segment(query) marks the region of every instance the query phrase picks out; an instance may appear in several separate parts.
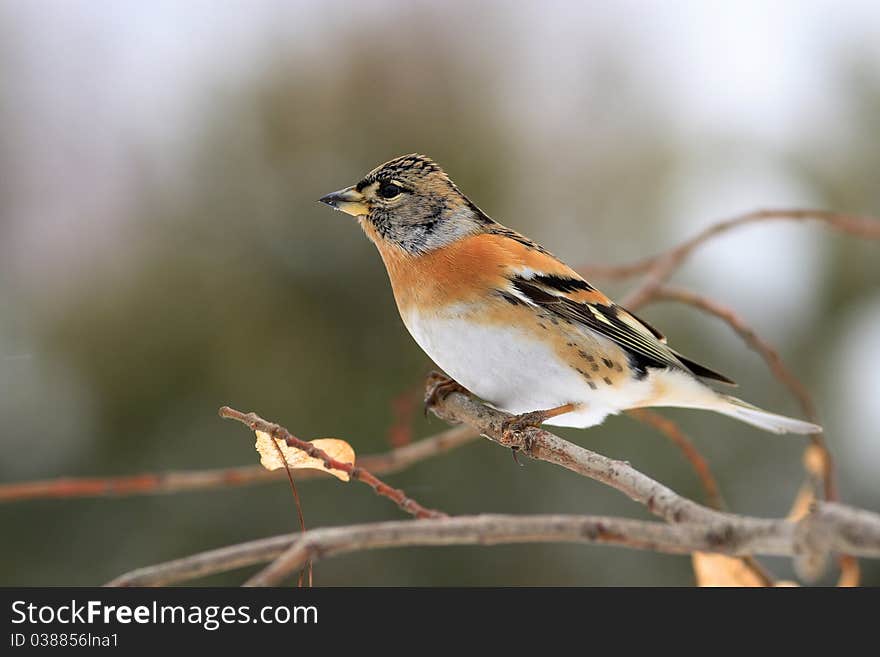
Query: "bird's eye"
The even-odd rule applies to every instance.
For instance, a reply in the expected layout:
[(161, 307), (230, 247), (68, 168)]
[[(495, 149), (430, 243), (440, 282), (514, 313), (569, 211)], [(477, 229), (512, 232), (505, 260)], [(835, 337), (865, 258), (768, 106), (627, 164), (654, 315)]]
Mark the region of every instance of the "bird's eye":
[(384, 198), (387, 199), (393, 198), (400, 194), (401, 190), (400, 187), (393, 183), (383, 183), (379, 189), (379, 195)]

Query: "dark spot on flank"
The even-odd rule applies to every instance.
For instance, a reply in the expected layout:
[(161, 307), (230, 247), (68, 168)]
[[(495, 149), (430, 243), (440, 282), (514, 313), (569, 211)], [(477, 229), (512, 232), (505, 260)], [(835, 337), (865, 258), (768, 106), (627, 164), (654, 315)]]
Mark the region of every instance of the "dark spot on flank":
[(599, 370), (599, 366), (597, 364), (593, 363), (591, 367), (591, 368), (593, 372), (597, 372)]
[(550, 320), (554, 325), (558, 325), (559, 322), (558, 321), (555, 317), (551, 317)]
[(575, 344), (571, 342), (567, 342), (566, 345), (569, 347), (574, 347), (575, 345)]
[(603, 381), (608, 385), (612, 385), (612, 382), (610, 378), (608, 377), (603, 377)]
[(547, 330), (548, 330), (548, 327), (544, 324), (540, 322), (538, 322), (538, 324), (542, 329)]
[(596, 384), (591, 381), (588, 382), (589, 387), (593, 390), (596, 390), (597, 388)]
[(602, 360), (606, 367), (611, 368), (613, 367), (613, 363), (610, 359), (604, 358)]

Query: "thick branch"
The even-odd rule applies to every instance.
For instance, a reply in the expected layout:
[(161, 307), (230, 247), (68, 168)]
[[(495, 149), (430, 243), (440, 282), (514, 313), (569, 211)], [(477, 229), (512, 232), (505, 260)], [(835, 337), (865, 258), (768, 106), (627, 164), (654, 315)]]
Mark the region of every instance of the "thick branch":
[(502, 424), (510, 415), (486, 406), (470, 396), (459, 392), (454, 392), (432, 405), (430, 411), (448, 422), (468, 424), (492, 441), (535, 459), (557, 464), (584, 476), (604, 483), (618, 490), (634, 500), (647, 506), (651, 512), (671, 522), (714, 522), (726, 520), (729, 515), (708, 508), (681, 496), (669, 488), (635, 469), (627, 462), (615, 460), (573, 444), (542, 429), (532, 428), (505, 438), (502, 431)]
[(306, 562), (347, 552), (378, 548), (423, 545), (497, 544), (563, 542), (606, 544), (673, 554), (687, 554), (697, 550), (741, 554), (760, 552), (770, 554), (788, 554), (792, 528), (787, 521), (770, 522), (756, 519), (745, 519), (737, 526), (725, 523), (714, 525), (691, 523), (672, 525), (657, 522), (605, 517), (555, 515), (524, 516), (482, 515), (444, 519), (440, 522), (398, 522), (316, 530), (301, 536), (277, 559), (246, 582), (245, 586), (275, 586)]
[(756, 554), (799, 556), (829, 549), (867, 556), (880, 556), (880, 516), (834, 504), (823, 504), (801, 522), (730, 516), (717, 522), (671, 524), (606, 517), (558, 515), (533, 516), (484, 515), (407, 521), (386, 522), (311, 530), (305, 534), (295, 533), (240, 544), (133, 571), (110, 581), (109, 586), (157, 586), (182, 581), (274, 560), (272, 565), (250, 580), (251, 585), (277, 583), (309, 561), (355, 551), (403, 546), (577, 542), (615, 545), (674, 554), (685, 554), (697, 551), (735, 555)]
[[(681, 452), (688, 461), (699, 478), (704, 489), (706, 497), (706, 503), (712, 508), (718, 510), (724, 510), (726, 506), (717, 482), (707, 461), (695, 446), (675, 422), (660, 414), (648, 409), (631, 409), (627, 414), (654, 428), (667, 437)], [(743, 566), (753, 573), (757, 581), (762, 582), (764, 586), (774, 586), (775, 577), (755, 558), (751, 556), (740, 557)]]

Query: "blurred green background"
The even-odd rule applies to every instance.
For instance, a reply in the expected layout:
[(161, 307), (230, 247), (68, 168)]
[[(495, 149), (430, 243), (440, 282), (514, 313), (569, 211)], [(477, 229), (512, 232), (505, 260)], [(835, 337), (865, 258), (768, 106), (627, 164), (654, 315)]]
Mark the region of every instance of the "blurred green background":
[[(392, 398), (417, 384), (432, 366), (403, 329), (379, 257), (353, 221), (314, 202), (393, 156), (418, 150), (435, 158), (490, 216), (533, 237), (572, 265), (631, 261), (677, 243), (711, 222), (757, 208), (804, 206), (880, 216), (880, 9), (872, 2), (703, 3), (699, 2), (480, 3), (448, 2), (34, 2), (3, 0), (0, 14), (0, 481), (222, 467), (257, 462), (249, 432), (216, 416), (224, 403), (281, 422), (302, 438), (342, 436), (362, 455), (387, 450)], [(774, 345), (816, 396), (846, 502), (880, 510), (880, 254), (877, 247), (817, 226), (774, 224), (744, 229), (702, 250), (674, 279), (732, 305)], [(298, 526), (286, 482), (255, 487), (151, 497), (34, 501), (0, 505), (0, 583), (10, 585), (98, 584), (133, 568), (224, 545), (294, 530)], [(612, 548), (541, 546), (388, 550), (340, 557), (316, 564), (317, 585), (687, 585), (694, 582), (688, 559)], [(482, 440), (388, 478), (422, 503), (454, 514), (567, 512), (647, 517), (645, 510), (601, 485), (534, 461), (517, 468), (506, 451)], [(773, 436), (716, 415), (670, 410), (709, 460), (734, 511), (769, 516), (785, 514), (801, 482), (802, 439)], [(770, 409), (801, 415), (789, 395), (725, 325), (687, 309), (657, 305), (639, 312), (687, 354), (736, 378), (743, 397)], [(632, 464), (688, 496), (701, 496), (694, 473), (665, 439), (623, 416), (588, 431), (560, 430), (564, 437)], [(309, 527), (401, 518), (397, 508), (359, 485), (320, 480), (299, 486)], [(445, 427), (418, 415), (413, 430), (421, 438)], [(247, 573), (233, 572), (204, 582), (238, 585)], [(865, 583), (880, 584), (880, 567), (864, 563)], [(779, 575), (792, 576), (786, 560), (769, 562)], [(629, 288), (619, 283), (603, 286), (618, 297)]]

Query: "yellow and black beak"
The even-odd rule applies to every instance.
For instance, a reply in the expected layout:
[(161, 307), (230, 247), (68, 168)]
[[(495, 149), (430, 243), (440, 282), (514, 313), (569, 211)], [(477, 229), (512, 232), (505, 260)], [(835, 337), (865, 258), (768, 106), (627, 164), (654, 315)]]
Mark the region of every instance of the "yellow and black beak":
[(368, 215), (369, 211), (366, 204), (364, 195), (355, 188), (355, 186), (351, 186), (322, 197), (319, 201), (348, 214), (354, 216)]

